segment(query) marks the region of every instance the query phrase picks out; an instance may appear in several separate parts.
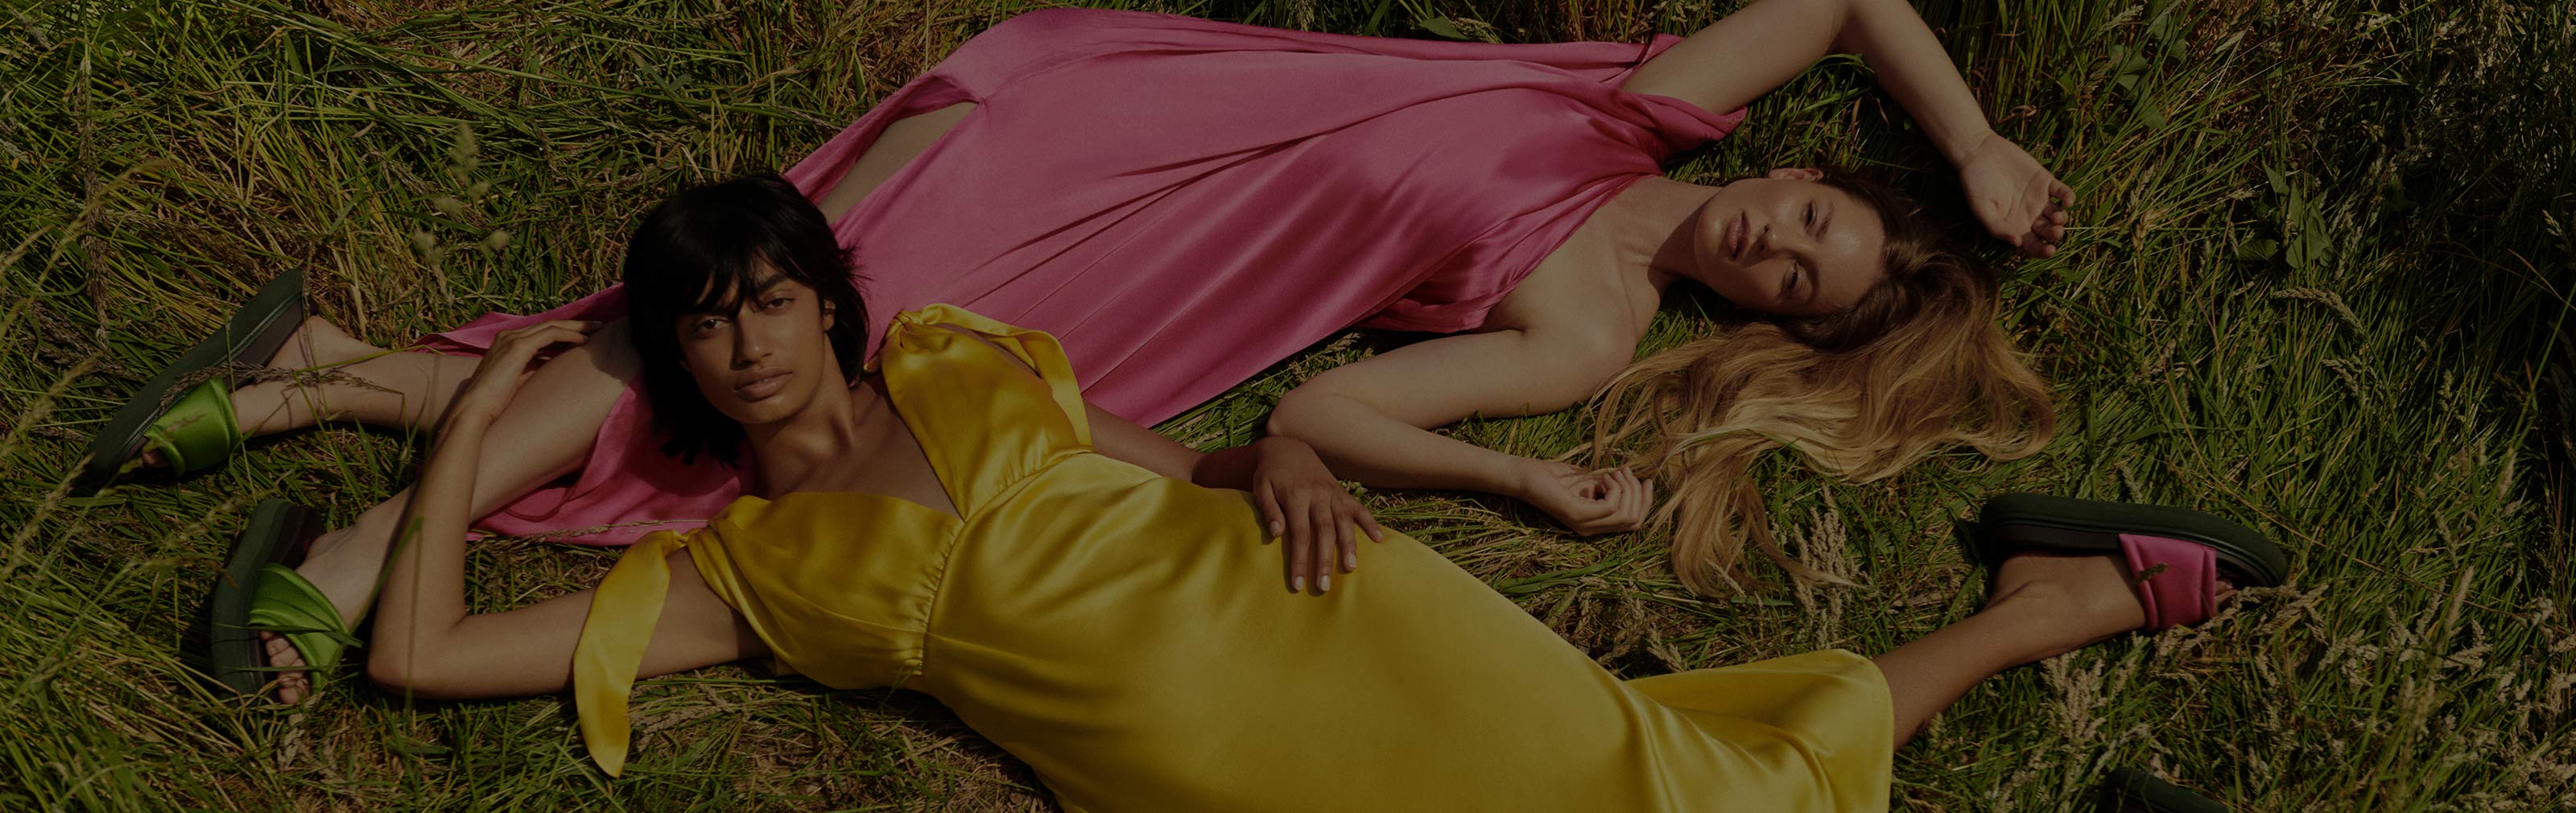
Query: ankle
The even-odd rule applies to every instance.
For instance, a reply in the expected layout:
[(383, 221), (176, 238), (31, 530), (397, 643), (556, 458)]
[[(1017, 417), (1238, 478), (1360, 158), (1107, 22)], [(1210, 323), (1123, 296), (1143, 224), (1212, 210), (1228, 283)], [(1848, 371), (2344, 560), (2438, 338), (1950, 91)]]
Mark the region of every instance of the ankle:
[(2081, 621), (2082, 611), (2076, 593), (2064, 584), (2043, 581), (2020, 584), (2009, 593), (1995, 597), (1978, 615), (1986, 617), (1997, 644), (2014, 654), (2014, 665), (2031, 663), (2081, 648), (2105, 636), (2095, 634)]
[(338, 560), (352, 553), (350, 528), (339, 528), (324, 532), (314, 537), (309, 546), (304, 560), (307, 564), (328, 567), (337, 564)]
[(323, 317), (315, 315), (307, 317), (294, 335), (272, 358), (268, 366), (301, 371), (341, 364), (383, 350), (351, 336)]

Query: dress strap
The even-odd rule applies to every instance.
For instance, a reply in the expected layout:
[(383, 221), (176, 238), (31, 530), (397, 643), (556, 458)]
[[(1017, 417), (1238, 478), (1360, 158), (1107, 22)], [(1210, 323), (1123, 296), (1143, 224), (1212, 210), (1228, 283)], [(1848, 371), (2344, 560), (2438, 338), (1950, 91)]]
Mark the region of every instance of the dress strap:
[[(941, 303), (898, 314), (896, 318), (897, 329), (913, 326), (944, 326), (960, 328), (981, 336), (1029, 366), (1049, 386), (1052, 399), (1070, 422), (1075, 442), (1088, 447), (1091, 443), (1085, 406), (1078, 380), (1060, 343), (1050, 333), (1008, 325), (954, 305)], [(872, 369), (884, 359), (869, 362)]]
[(573, 681), (579, 725), (586, 747), (597, 764), (612, 778), (620, 775), (628, 753), (630, 737), (627, 702), (666, 598), (670, 577), (667, 557), (686, 546), (687, 538), (676, 532), (662, 531), (647, 536), (623, 554), (596, 589), (574, 654)]

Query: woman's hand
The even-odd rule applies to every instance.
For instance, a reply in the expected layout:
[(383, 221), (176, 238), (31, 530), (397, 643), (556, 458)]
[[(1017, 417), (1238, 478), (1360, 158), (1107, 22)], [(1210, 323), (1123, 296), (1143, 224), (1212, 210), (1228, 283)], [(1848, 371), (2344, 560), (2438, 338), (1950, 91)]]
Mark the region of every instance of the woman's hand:
[(1252, 447), (1257, 454), (1252, 491), (1273, 537), (1282, 539), (1289, 589), (1293, 592), (1305, 592), (1311, 583), (1315, 595), (1329, 590), (1333, 571), (1347, 573), (1358, 566), (1355, 529), (1363, 531), (1374, 541), (1383, 542), (1384, 533), (1364, 507), (1343, 487), (1305, 442), (1275, 435), (1255, 442)]
[(490, 422), (505, 407), (534, 369), (532, 362), (540, 351), (559, 344), (581, 345), (604, 323), (575, 320), (555, 320), (505, 331), (496, 339), (450, 405), (447, 420), (451, 426), (460, 421)]
[(1583, 536), (1634, 530), (1641, 526), (1653, 504), (1653, 487), (1625, 468), (1591, 471), (1568, 463), (1524, 459), (1519, 475), (1520, 485), (1515, 496), (1545, 512), (1572, 531)]
[(1993, 236), (2014, 243), (2024, 254), (2034, 257), (2051, 257), (2064, 239), (2069, 207), (2074, 204), (2074, 193), (2020, 147), (1998, 134), (1988, 133), (1957, 162), (1970, 208)]

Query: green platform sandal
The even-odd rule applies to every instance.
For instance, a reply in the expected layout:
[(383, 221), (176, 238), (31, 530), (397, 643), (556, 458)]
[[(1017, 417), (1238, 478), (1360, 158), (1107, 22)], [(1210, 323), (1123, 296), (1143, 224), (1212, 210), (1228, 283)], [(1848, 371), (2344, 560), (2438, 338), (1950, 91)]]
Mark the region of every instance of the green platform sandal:
[[(306, 315), (302, 271), (287, 271), (268, 283), (220, 328), (149, 379), (90, 442), (72, 487), (71, 496), (90, 496), (116, 479), (145, 447), (161, 452), (174, 475), (186, 475), (218, 465), (241, 447), (244, 440), (230, 404), (230, 392), (239, 382), (237, 367), (265, 364), (300, 327)], [(173, 390), (189, 381), (201, 381), (173, 397)], [(211, 368), (228, 368), (209, 377), (203, 372)]]
[(219, 687), (241, 696), (258, 696), (278, 672), (296, 670), (269, 666), (258, 633), (264, 631), (280, 634), (303, 655), (305, 665), (299, 668), (317, 676), (334, 672), (347, 648), (361, 645), (326, 595), (294, 570), (319, 530), (313, 514), (302, 506), (273, 497), (258, 504), (207, 601), (193, 652), (200, 668)]

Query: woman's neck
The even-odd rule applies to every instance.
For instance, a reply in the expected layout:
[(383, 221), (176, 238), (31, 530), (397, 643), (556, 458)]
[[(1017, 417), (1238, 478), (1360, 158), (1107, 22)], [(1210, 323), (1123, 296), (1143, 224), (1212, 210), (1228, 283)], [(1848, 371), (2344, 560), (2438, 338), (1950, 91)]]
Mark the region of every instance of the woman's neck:
[(874, 434), (877, 420), (892, 418), (877, 382), (879, 377), (871, 375), (843, 391), (824, 386), (803, 410), (782, 421), (745, 427), (747, 451), (751, 457), (753, 478), (749, 492), (773, 497), (795, 489), (815, 476), (817, 469), (862, 455)]
[(1624, 279), (1642, 278), (1642, 282), (1659, 293), (1677, 279), (1696, 278), (1695, 237), (1693, 227), (1699, 210), (1719, 188), (1649, 176), (1629, 186), (1593, 214), (1585, 224), (1611, 256), (1618, 276)]

